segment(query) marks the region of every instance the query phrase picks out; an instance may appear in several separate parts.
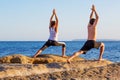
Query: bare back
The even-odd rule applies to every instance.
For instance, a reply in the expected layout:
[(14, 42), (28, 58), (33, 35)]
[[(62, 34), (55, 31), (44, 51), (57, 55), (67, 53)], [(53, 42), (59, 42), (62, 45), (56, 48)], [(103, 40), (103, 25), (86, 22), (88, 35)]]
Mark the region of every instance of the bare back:
[[(87, 28), (88, 28), (88, 40), (95, 40), (96, 42), (97, 29), (96, 28), (98, 21), (99, 17), (95, 9), (95, 7), (96, 6), (92, 5), (92, 10), (91, 8), (92, 11), (90, 15), (90, 21)], [(95, 15), (95, 18), (93, 18), (93, 15)]]
[(96, 29), (96, 25), (94, 25), (88, 24), (88, 28), (87, 26), (88, 30), (88, 40), (96, 40), (96, 36), (97, 32)]

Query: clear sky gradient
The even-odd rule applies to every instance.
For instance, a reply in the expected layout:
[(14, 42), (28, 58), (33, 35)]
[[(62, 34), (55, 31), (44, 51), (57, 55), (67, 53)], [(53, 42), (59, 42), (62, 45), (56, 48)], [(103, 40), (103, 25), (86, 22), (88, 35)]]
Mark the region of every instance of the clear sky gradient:
[(96, 9), (99, 15), (99, 22), (97, 28), (98, 33), (97, 35), (97, 39), (109, 39), (120, 40), (120, 0), (0, 0), (0, 41), (38, 41), (47, 40), (49, 36), (48, 26), (49, 24), (49, 20), (52, 13), (52, 11), (55, 7), (59, 20), (59, 40), (65, 40), (82, 39), (86, 39), (87, 37), (87, 27), (89, 20), (89, 16), (91, 11), (90, 9), (93, 3), (96, 7)]

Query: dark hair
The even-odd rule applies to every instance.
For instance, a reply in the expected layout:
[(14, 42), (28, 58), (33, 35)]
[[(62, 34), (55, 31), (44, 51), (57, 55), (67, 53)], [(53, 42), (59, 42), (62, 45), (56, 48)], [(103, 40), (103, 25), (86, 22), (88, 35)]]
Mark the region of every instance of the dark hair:
[(50, 26), (51, 27), (53, 27), (55, 25), (55, 21), (51, 21)]
[(89, 22), (92, 26), (93, 25), (95, 21), (95, 18), (91, 18)]

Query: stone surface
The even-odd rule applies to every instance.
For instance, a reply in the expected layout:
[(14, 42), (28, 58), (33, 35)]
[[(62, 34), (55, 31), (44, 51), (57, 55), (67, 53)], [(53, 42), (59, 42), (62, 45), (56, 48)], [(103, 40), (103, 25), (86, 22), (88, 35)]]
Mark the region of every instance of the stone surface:
[(120, 79), (119, 77), (120, 73), (120, 63), (113, 63), (107, 60), (100, 61), (92, 60), (86, 60), (82, 58), (77, 57), (76, 59), (75, 57), (71, 64), (68, 64), (66, 61), (66, 59), (69, 57), (64, 57), (64, 58), (60, 56), (56, 55), (46, 54), (41, 55), (36, 58), (34, 58), (18, 54), (14, 55), (7, 56), (0, 58), (0, 80), (115, 80)]

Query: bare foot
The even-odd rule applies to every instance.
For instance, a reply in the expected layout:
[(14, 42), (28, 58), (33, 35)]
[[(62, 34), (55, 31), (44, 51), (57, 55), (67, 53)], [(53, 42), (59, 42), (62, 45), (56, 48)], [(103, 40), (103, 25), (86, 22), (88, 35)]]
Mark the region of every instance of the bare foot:
[(71, 64), (71, 61), (68, 59), (67, 58), (67, 63)]
[(33, 57), (34, 58), (36, 58), (35, 54)]
[(98, 59), (98, 61), (104, 61), (106, 59)]
[(64, 58), (68, 57), (66, 55), (62, 55), (63, 59)]

